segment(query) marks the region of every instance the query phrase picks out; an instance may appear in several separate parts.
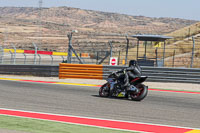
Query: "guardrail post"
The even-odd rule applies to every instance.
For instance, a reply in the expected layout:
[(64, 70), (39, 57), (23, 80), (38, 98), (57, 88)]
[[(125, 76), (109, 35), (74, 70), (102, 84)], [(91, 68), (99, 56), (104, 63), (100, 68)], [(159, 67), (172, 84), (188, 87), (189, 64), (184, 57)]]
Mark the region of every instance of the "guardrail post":
[(34, 60), (34, 64), (36, 64), (37, 60), (37, 48), (38, 48), (36, 44), (34, 43), (32, 43), (35, 49)]
[(11, 44), (14, 49), (13, 62), (13, 64), (16, 64), (16, 48), (14, 44)]

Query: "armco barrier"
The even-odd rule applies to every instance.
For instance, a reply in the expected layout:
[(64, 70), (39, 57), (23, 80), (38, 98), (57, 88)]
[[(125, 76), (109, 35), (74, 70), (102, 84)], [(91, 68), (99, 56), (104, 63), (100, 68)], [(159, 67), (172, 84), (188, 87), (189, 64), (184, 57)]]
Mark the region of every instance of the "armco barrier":
[(57, 65), (53, 66), (55, 65), (0, 65), (0, 74), (11, 75), (11, 74), (14, 75), (31, 75), (36, 76), (53, 77), (58, 77), (58, 72), (59, 66)]
[(82, 64), (74, 64), (60, 63), (59, 68), (59, 79), (71, 78), (75, 78), (92, 79), (103, 79), (103, 67), (102, 65), (98, 65)]
[[(142, 67), (142, 74), (148, 76), (148, 77), (147, 81), (154, 82), (168, 82), (189, 83), (195, 83), (200, 84), (200, 69), (196, 69), (192, 68), (193, 69), (185, 68), (171, 68), (151, 67)], [(108, 75), (114, 71), (116, 71), (127, 67), (121, 66), (107, 66), (95, 65), (91, 65), (81, 64), (83, 65), (78, 64), (68, 64), (68, 69), (66, 69), (66, 65), (63, 69), (65, 73), (61, 73), (60, 78), (71, 78), (85, 78), (106, 79)], [(57, 65), (5, 65), (0, 65), (0, 74), (4, 74), (23, 75), (46, 76), (58, 77), (59, 75), (59, 66)], [(72, 73), (76, 72), (76, 74), (70, 75), (69, 72)], [(76, 69), (74, 69), (74, 66), (76, 66)], [(69, 66), (71, 65), (71, 69)]]
[[(200, 69), (192, 68), (174, 68), (156, 67), (142, 67), (142, 75), (147, 76), (148, 76), (147, 81), (154, 82), (170, 82), (187, 83), (195, 83), (200, 84)], [(116, 71), (127, 67), (121, 66), (104, 66), (103, 69), (104, 74), (103, 75), (105, 79), (111, 72)]]

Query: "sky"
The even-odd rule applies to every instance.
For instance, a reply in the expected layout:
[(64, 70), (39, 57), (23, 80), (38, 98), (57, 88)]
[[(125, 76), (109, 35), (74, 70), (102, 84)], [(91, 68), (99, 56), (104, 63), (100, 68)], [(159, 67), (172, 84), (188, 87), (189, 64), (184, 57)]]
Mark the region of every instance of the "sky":
[[(43, 7), (52, 7), (65, 6), (79, 8), (83, 9), (100, 11), (111, 12), (125, 14), (136, 16), (158, 17), (164, 17), (181, 18), (193, 20), (199, 20), (200, 22), (200, 0), (43, 0), (42, 8)], [(0, 0), (0, 7), (10, 6), (21, 7), (38, 7), (39, 5), (39, 0)]]

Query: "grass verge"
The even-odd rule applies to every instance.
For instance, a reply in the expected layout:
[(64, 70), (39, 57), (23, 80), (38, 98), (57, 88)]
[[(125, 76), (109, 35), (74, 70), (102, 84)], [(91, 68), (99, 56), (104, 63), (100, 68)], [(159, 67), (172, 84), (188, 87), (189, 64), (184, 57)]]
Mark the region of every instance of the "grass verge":
[(0, 115), (0, 132), (2, 128), (3, 129), (7, 129), (17, 131), (21, 131), (31, 133), (137, 133), (135, 132), (126, 131), (107, 129), (94, 127), (78, 125), (63, 123), (59, 122), (55, 122), (43, 120), (32, 119), (9, 116)]

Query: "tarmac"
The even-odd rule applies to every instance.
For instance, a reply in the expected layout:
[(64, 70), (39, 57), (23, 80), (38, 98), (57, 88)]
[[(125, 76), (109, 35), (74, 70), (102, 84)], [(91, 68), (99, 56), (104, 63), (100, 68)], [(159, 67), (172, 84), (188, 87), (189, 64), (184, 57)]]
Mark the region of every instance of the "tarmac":
[[(107, 82), (106, 81), (106, 80), (87, 79), (60, 79), (57, 77), (42, 77), (18, 75), (1, 75), (0, 73), (0, 81), (2, 77), (4, 80), (9, 79), (18, 79), (27, 80), (44, 81), (57, 82), (72, 83), (85, 84), (102, 85)], [(156, 89), (167, 89), (172, 90), (189, 91), (195, 91), (200, 92), (200, 84), (182, 83), (170, 83), (152, 82), (145, 82), (143, 83), (149, 87), (149, 88)], [(27, 132), (19, 131), (4, 129), (0, 129), (0, 132), (3, 133), (29, 133)]]

